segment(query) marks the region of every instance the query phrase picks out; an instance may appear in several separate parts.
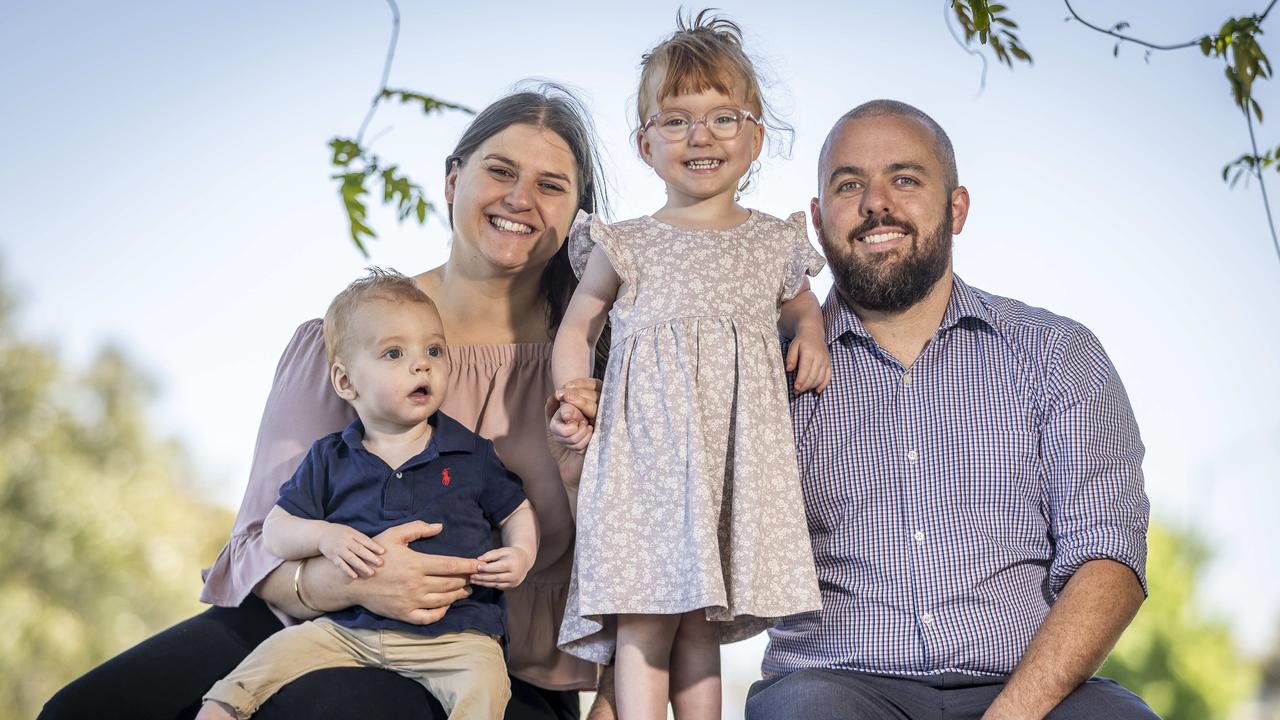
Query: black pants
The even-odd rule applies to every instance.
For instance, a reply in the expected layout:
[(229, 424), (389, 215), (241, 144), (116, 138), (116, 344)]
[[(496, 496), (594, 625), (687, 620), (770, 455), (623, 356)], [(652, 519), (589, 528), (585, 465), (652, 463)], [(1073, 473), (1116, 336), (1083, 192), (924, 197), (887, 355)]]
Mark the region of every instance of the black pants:
[[(212, 608), (143, 642), (95, 668), (55, 694), (44, 707), (39, 720), (62, 720), (84, 718), (167, 720), (192, 718), (200, 707), (201, 698), (215, 682), (227, 674), (263, 640), (282, 627), (260, 598), (251, 595), (239, 608)], [(315, 671), (284, 687), (253, 716), (261, 720), (377, 718), (404, 720), (443, 720), (447, 717), (438, 702), (419, 684), (388, 671), (358, 667)], [(575, 720), (580, 716), (577, 691), (547, 691), (512, 677), (512, 697), (506, 712), (506, 720)]]

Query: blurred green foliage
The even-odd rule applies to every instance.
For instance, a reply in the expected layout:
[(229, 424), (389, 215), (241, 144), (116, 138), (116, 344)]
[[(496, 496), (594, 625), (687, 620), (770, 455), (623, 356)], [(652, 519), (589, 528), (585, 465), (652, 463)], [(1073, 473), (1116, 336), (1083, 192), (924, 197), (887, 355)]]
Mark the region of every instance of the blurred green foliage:
[(199, 611), (200, 568), (214, 558), (229, 531), (232, 514), (198, 501), (190, 487), (193, 469), (176, 442), (157, 437), (146, 423), (146, 408), (153, 391), (117, 350), (103, 349), (84, 371), (73, 372), (61, 366), (53, 349), (15, 337), (13, 299), (0, 278), (0, 618), (4, 619), (0, 648), (0, 717), (34, 717), (50, 695), (91, 667), (160, 630)]
[(1230, 717), (1242, 701), (1254, 697), (1259, 681), (1259, 665), (1239, 654), (1226, 621), (1207, 615), (1196, 599), (1196, 589), (1211, 555), (1205, 544), (1192, 533), (1153, 524), (1148, 536), (1149, 547), (1147, 568), (1150, 596), (1098, 674), (1113, 678), (1142, 697), (1165, 720), (1205, 720)]

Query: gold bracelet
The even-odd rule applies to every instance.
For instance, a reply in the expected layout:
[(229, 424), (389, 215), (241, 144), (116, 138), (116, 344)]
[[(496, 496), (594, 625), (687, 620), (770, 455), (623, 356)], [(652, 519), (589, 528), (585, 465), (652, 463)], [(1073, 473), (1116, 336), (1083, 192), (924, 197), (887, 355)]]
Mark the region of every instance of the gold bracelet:
[(297, 599), (304, 608), (316, 613), (323, 614), (323, 611), (310, 605), (303, 597), (301, 589), (301, 576), (304, 565), (311, 558), (304, 558), (298, 562), (293, 578), (293, 585)]

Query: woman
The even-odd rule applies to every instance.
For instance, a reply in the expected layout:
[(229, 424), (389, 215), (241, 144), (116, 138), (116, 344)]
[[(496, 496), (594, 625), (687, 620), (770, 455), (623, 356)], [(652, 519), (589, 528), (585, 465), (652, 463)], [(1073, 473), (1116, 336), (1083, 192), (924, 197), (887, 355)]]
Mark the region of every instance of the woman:
[[(539, 557), (523, 585), (508, 595), (512, 696), (507, 718), (578, 718), (577, 689), (595, 686), (596, 667), (555, 649), (572, 561), (573, 525), (562, 478), (577, 479), (580, 456), (552, 457), (546, 445), (544, 403), (551, 394), (550, 343), (576, 283), (563, 245), (576, 211), (602, 208), (604, 191), (587, 114), (570, 95), (553, 86), (502, 98), (477, 115), (446, 162), (446, 195), (454, 232), (448, 262), (413, 278), (440, 308), (453, 373), (443, 411), (492, 441), (505, 465), (522, 477), (543, 529)], [(86, 674), (50, 699), (41, 717), (114, 716), (168, 718), (193, 716), (203, 693), (282, 623), (357, 604), (389, 617), (426, 624), (442, 617), (450, 603), (466, 595), (465, 578), (477, 569), (475, 560), (425, 555), (409, 550), (407, 542), (432, 532), (422, 522), (399, 526), (375, 538), (386, 550), (384, 564), (372, 578), (351, 581), (329, 562), (280, 562), (262, 547), (261, 522), (312, 441), (349, 424), (352, 411), (331, 391), (319, 319), (301, 325), (281, 358), (263, 417), (248, 487), (229, 542), (207, 573), (202, 599), (215, 607), (148, 640)], [(388, 672), (368, 669), (336, 669), (313, 673), (285, 688), (256, 715), (260, 718), (387, 716), (409, 719), (443, 717), (441, 709), (419, 685)], [(568, 399), (594, 408), (596, 386), (581, 386)]]

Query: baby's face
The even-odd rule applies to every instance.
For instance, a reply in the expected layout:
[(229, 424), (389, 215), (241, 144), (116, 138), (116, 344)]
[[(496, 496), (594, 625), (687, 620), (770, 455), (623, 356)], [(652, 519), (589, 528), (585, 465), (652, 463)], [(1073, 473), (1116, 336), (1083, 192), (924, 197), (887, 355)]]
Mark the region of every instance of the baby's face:
[(343, 359), (355, 396), (350, 400), (367, 428), (374, 426), (384, 430), (407, 429), (425, 420), (439, 408), (445, 396), (450, 369), (445, 350), (446, 344), (441, 320), (435, 309), (428, 304), (377, 299), (364, 303), (352, 317), (353, 329)]

